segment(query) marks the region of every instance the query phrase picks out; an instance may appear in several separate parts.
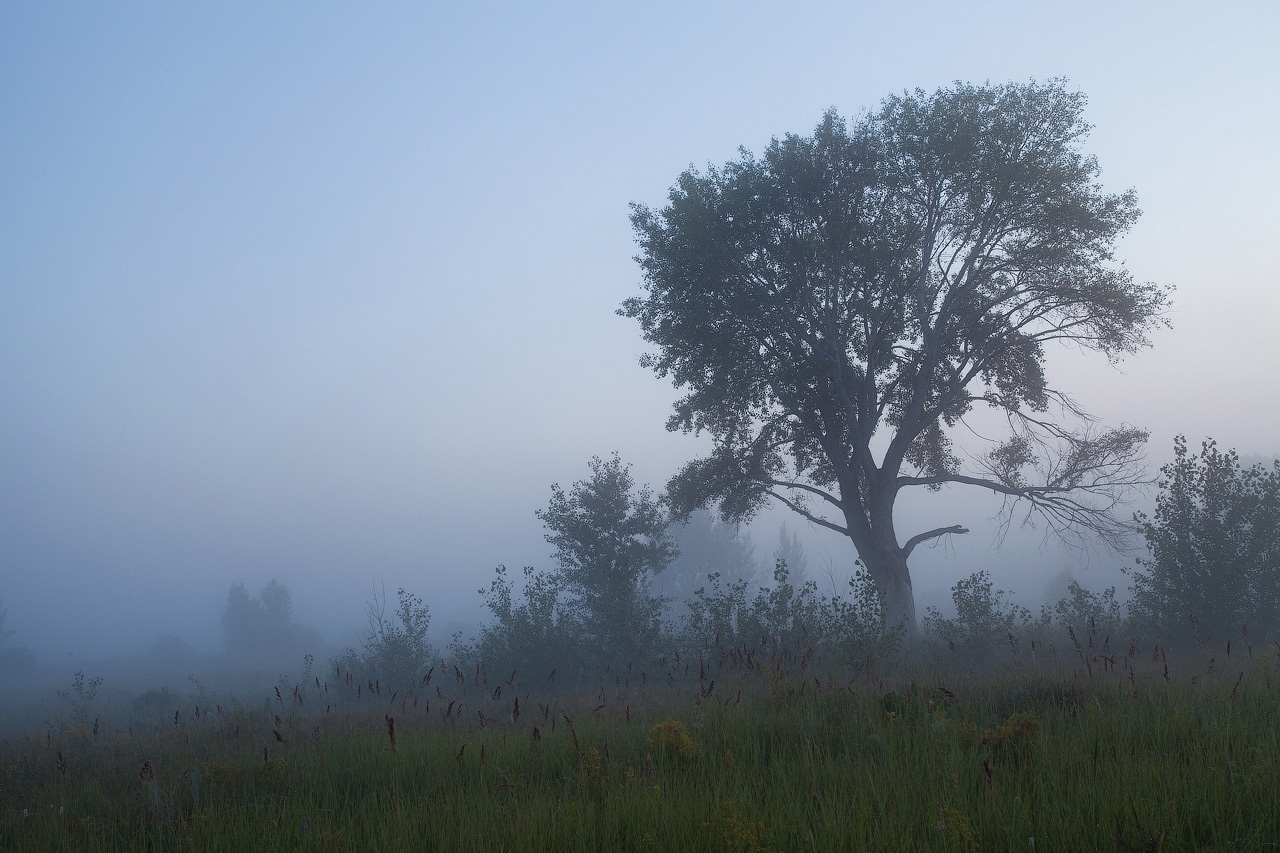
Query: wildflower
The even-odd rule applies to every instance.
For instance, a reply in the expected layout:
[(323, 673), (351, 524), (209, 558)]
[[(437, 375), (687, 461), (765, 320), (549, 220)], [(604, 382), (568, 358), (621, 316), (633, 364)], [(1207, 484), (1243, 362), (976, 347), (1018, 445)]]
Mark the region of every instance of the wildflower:
[(661, 752), (676, 758), (689, 758), (696, 752), (697, 746), (682, 723), (668, 718), (663, 722), (656, 725), (652, 728), (647, 740), (649, 746), (656, 752)]
[(1035, 715), (1029, 712), (1021, 712), (1014, 714), (999, 726), (984, 732), (983, 742), (995, 746), (1021, 742), (1029, 740), (1037, 734), (1041, 726)]

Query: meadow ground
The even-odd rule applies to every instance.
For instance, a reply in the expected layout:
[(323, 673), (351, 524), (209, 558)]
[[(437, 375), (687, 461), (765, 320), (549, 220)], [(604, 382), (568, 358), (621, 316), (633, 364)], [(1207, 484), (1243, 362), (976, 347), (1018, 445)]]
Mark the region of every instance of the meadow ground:
[(672, 657), (657, 673), (612, 673), (595, 687), (557, 694), (519, 679), (438, 666), (409, 690), (356, 682), (347, 673), (287, 683), (255, 706), (204, 694), (111, 722), (89, 717), (91, 707), (73, 706), (79, 715), (0, 742), (0, 851), (210, 850), (917, 851), (986, 850), (1251, 851), (1280, 850), (1280, 671), (1275, 650), (1193, 655), (1177, 667), (1165, 653), (1095, 655), (1051, 669), (1010, 665), (964, 674), (932, 664), (899, 671), (894, 679), (839, 678), (794, 655), (711, 647), (696, 659)]

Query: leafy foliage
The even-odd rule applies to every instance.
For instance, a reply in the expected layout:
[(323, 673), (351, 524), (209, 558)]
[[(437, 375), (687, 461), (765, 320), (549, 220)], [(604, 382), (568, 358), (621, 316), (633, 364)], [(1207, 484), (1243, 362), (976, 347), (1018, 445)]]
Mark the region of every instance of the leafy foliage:
[(74, 721), (80, 726), (86, 726), (93, 717), (93, 712), (98, 691), (103, 682), (102, 676), (86, 680), (84, 672), (78, 671), (74, 675), (72, 691), (58, 690), (58, 696), (71, 706)]
[(1069, 597), (1061, 599), (1054, 606), (1055, 622), (1065, 630), (1070, 629), (1080, 636), (1095, 635), (1118, 638), (1126, 626), (1120, 603), (1116, 599), (1115, 586), (1106, 588), (1101, 594), (1092, 592), (1073, 580), (1068, 585)]
[(582, 659), (582, 628), (565, 600), (559, 575), (551, 573), (538, 573), (531, 567), (523, 568), (524, 584), (519, 600), (505, 566), (499, 565), (488, 590), (480, 590), (493, 621), (482, 627), (477, 647), (464, 653), (464, 658), (473, 655), (497, 671), (514, 670), (527, 675), (549, 673), (568, 662)]
[(1133, 570), (1132, 614), (1142, 625), (1168, 642), (1184, 642), (1193, 635), (1188, 622), (1194, 619), (1203, 638), (1233, 636), (1244, 626), (1262, 632), (1280, 629), (1280, 458), (1269, 469), (1260, 463), (1245, 469), (1234, 450), (1223, 453), (1211, 439), (1204, 442), (1198, 455), (1189, 453), (1185, 436), (1175, 438), (1175, 461), (1163, 467), (1154, 517), (1137, 516), (1150, 556), (1137, 562), (1140, 568)]

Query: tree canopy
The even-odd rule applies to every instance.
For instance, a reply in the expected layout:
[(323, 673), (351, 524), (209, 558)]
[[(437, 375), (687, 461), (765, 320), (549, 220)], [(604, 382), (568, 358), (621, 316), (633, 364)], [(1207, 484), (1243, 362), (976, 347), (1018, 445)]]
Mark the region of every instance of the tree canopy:
[[(645, 292), (626, 301), (619, 313), (639, 320), (645, 339), (658, 348), (641, 362), (683, 389), (667, 428), (711, 434), (711, 455), (688, 464), (669, 484), (668, 496), (677, 515), (714, 502), (726, 519), (748, 519), (769, 500), (780, 501), (812, 522), (850, 537), (875, 581), (891, 623), (917, 629), (907, 558), (918, 544), (965, 528), (955, 525), (916, 532), (901, 541), (895, 528), (893, 507), (900, 490), (959, 484), (985, 488), (1036, 511), (1060, 534), (1089, 531), (1115, 543), (1126, 529), (1112, 511), (1128, 486), (1140, 480), (1144, 432), (1135, 428), (1102, 429), (1045, 376), (1046, 348), (1056, 343), (1102, 352), (1114, 360), (1144, 348), (1168, 301), (1167, 289), (1137, 281), (1113, 258), (1114, 243), (1140, 215), (1134, 192), (1108, 193), (1099, 186), (1097, 161), (1080, 150), (1090, 126), (1082, 119), (1085, 98), (1055, 80), (1045, 84), (967, 85), (888, 97), (878, 109), (849, 123), (831, 110), (810, 137), (775, 138), (759, 159), (747, 152), (723, 167), (682, 173), (662, 210), (633, 206)], [(1001, 439), (963, 458), (950, 433), (978, 409), (994, 410), (1008, 427)]]

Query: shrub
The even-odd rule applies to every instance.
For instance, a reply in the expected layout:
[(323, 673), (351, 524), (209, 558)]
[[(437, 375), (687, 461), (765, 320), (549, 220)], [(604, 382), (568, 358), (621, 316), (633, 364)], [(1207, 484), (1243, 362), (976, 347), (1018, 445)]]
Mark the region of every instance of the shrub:
[(952, 599), (958, 613), (954, 619), (944, 618), (935, 608), (930, 607), (923, 626), (926, 631), (953, 646), (962, 648), (974, 662), (984, 662), (995, 648), (1008, 642), (1008, 636), (1016, 628), (1020, 630), (1032, 625), (1031, 612), (1025, 608), (1012, 604), (1004, 590), (994, 590), (988, 571), (983, 570), (957, 582), (952, 589)]
[(849, 583), (849, 596), (818, 596), (816, 583), (808, 580), (797, 587), (792, 581), (788, 564), (781, 559), (775, 563), (773, 588), (761, 588), (753, 599), (747, 600), (747, 580), (737, 580), (724, 585), (718, 573), (711, 573), (708, 585), (695, 592), (683, 629), (686, 644), (695, 648), (715, 637), (726, 647), (755, 646), (766, 640), (794, 650), (811, 650), (830, 663), (838, 663), (863, 672), (874, 671), (892, 661), (901, 644), (903, 629), (887, 630), (876, 586), (860, 563)]
[(582, 627), (565, 603), (558, 574), (538, 573), (530, 566), (523, 569), (525, 583), (521, 598), (517, 598), (505, 566), (499, 565), (488, 590), (479, 590), (494, 620), (481, 628), (479, 641), (474, 649), (460, 650), (466, 658), (472, 654), (496, 670), (514, 670), (524, 673), (545, 675), (568, 662), (582, 660)]
[(1100, 594), (1091, 592), (1073, 580), (1068, 585), (1069, 597), (1060, 599), (1054, 607), (1057, 624), (1064, 629), (1072, 629), (1078, 635), (1083, 636), (1095, 634), (1102, 637), (1117, 637), (1125, 629), (1124, 618), (1116, 594), (1115, 587), (1108, 587)]

